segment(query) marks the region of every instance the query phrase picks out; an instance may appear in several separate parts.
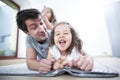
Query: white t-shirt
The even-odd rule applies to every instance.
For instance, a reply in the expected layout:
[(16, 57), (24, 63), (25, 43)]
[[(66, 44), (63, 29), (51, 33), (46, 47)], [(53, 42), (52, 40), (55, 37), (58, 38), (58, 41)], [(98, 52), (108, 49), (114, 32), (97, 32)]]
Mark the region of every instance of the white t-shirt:
[[(54, 45), (54, 46), (49, 48), (49, 51), (53, 57), (57, 60), (58, 60), (58, 59), (61, 55), (61, 54), (57, 47)], [(71, 54), (67, 55), (67, 60), (70, 61), (76, 58), (80, 55), (82, 55), (76, 50), (75, 46), (72, 50)]]

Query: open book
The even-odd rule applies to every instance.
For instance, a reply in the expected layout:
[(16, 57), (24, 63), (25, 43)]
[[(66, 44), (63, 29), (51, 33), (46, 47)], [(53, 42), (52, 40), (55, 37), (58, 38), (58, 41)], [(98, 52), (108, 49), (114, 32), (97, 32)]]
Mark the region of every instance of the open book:
[(66, 73), (72, 75), (72, 76), (81, 77), (95, 77), (99, 78), (98, 77), (100, 78), (115, 77), (119, 76), (119, 73), (118, 73), (112, 69), (103, 65), (97, 64), (96, 63), (91, 71), (83, 71), (79, 69), (75, 68), (65, 67), (61, 69), (55, 70), (53, 70), (47, 73), (39, 73), (38, 71), (30, 70), (28, 68), (26, 64), (25, 63), (23, 64), (17, 64), (5, 66), (0, 66), (0, 76), (9, 76), (7, 75), (12, 76), (46, 76), (50, 77), (54, 76), (63, 75)]
[(116, 77), (120, 75), (118, 73), (113, 71), (113, 70), (110, 69), (109, 71), (107, 68), (107, 70), (103, 72), (99, 71), (100, 72), (96, 71), (83, 71), (79, 69), (75, 68), (65, 67), (64, 68), (56, 70), (51, 71), (47, 73), (41, 73), (37, 75), (40, 76), (53, 76), (62, 75), (63, 73), (67, 73), (73, 76), (80, 77)]

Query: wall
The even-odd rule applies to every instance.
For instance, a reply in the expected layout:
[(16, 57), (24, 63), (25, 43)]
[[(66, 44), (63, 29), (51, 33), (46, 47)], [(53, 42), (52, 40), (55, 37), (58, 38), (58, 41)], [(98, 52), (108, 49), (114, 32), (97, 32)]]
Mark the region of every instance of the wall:
[[(19, 35), (18, 40), (19, 38), (18, 43), (18, 58), (24, 58), (26, 55), (26, 47), (25, 40), (26, 34), (22, 32), (24, 31), (19, 30)], [(19, 4), (20, 8), (20, 10), (27, 9), (27, 8), (31, 8), (31, 4), (29, 0), (13, 0), (15, 3)]]
[[(102, 55), (106, 54), (110, 55), (112, 54), (110, 41), (108, 32), (107, 25), (105, 17), (104, 10), (106, 4), (111, 3), (117, 0), (79, 0), (79, 3), (78, 0), (39, 0), (39, 3), (38, 0), (29, 0), (29, 4), (25, 2), (24, 2), (20, 5), (22, 6), (21, 9), (28, 8), (36, 8), (40, 10), (41, 11), (44, 5), (45, 5), (52, 8), (54, 11), (57, 18), (58, 22), (65, 21), (71, 23), (79, 34), (81, 38), (83, 41), (83, 49), (87, 52), (92, 55)], [(18, 53), (18, 57), (25, 57), (25, 35), (21, 30), (19, 33), (19, 42)], [(28, 0), (24, 0), (26, 1)]]
[(110, 41), (112, 46), (112, 52), (114, 56), (120, 57), (120, 42), (119, 44), (120, 40), (120, 34), (119, 36), (120, 32), (120, 1), (119, 1), (106, 5), (105, 12), (107, 23), (109, 33), (110, 37)]
[[(100, 0), (79, 0), (79, 3), (78, 0), (40, 0), (40, 2), (36, 2), (38, 1), (36, 0), (32, 3), (31, 2), (32, 7), (38, 8), (41, 11), (44, 5), (45, 5), (52, 8), (54, 11), (56, 15), (58, 22), (65, 21), (71, 23), (79, 34), (81, 38), (83, 41), (83, 49), (89, 53), (89, 54), (94, 55), (101, 55), (106, 54), (110, 55), (112, 54), (110, 42), (108, 33), (107, 26), (105, 19), (104, 12), (104, 5), (102, 1)], [(107, 1), (106, 2), (107, 4)]]

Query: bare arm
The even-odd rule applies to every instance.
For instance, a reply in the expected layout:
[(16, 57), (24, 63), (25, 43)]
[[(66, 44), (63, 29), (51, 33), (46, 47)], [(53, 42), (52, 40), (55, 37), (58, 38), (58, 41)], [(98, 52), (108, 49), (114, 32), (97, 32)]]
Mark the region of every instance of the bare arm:
[(54, 58), (52, 54), (48, 51), (48, 54), (47, 59), (53, 59)]
[(53, 26), (49, 21), (46, 16), (42, 16), (42, 18), (47, 28), (47, 29), (52, 30)]
[(34, 70), (38, 71), (39, 67), (39, 63), (40, 64), (37, 60), (36, 57), (37, 59), (37, 55), (34, 49), (35, 48), (27, 48), (26, 51), (26, 60), (28, 68)]
[(34, 49), (35, 48), (27, 48), (26, 51), (26, 60), (28, 68), (34, 70), (41, 72), (47, 72), (51, 70), (52, 63), (53, 62), (47, 59), (42, 59), (39, 63), (36, 58), (37, 58), (37, 55)]
[[(61, 62), (59, 62), (59, 60), (55, 60), (53, 64), (52, 68), (56, 70), (62, 68)], [(48, 51), (48, 55), (47, 58), (49, 59), (53, 59), (54, 58), (52, 54)], [(61, 61), (62, 60), (60, 60), (60, 61)]]
[[(42, 11), (42, 15), (41, 15), (44, 23), (45, 23), (47, 29), (52, 30), (55, 25), (56, 25), (56, 21), (54, 22), (50, 22), (47, 16), (46, 17), (47, 11), (47, 7), (45, 5)], [(52, 13), (51, 14), (52, 16)]]
[[(59, 68), (60, 64), (55, 60), (53, 64), (52, 68), (55, 69), (55, 70)], [(47, 58), (49, 59), (53, 59), (54, 58), (52, 54), (48, 51), (48, 55)]]
[(53, 28), (53, 24), (51, 24), (46, 16), (47, 10), (45, 5), (44, 8), (42, 12), (42, 18), (47, 28), (47, 29), (51, 30)]
[(87, 71), (91, 70), (93, 68), (94, 62), (93, 58), (84, 51), (82, 49), (81, 54), (83, 55), (76, 56), (76, 58), (69, 62), (68, 65), (68, 66), (73, 67), (79, 68), (79, 69)]
[(82, 55), (77, 57), (75, 57), (77, 58), (73, 60), (74, 62), (73, 63), (74, 67), (80, 68), (82, 70), (88, 71), (92, 69), (94, 64), (94, 60), (93, 59), (88, 53), (83, 50), (81, 51)]

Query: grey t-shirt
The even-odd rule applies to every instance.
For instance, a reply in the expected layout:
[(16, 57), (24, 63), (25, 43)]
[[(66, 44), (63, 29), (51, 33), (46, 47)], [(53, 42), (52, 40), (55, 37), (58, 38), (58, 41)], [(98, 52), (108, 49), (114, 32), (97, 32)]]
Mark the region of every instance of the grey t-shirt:
[(47, 51), (49, 44), (49, 42), (50, 38), (48, 33), (48, 36), (46, 40), (44, 41), (46, 42), (40, 43), (33, 38), (32, 36), (28, 35), (26, 37), (26, 47), (29, 48), (34, 48), (35, 49), (37, 54), (40, 59), (43, 59), (47, 57)]

